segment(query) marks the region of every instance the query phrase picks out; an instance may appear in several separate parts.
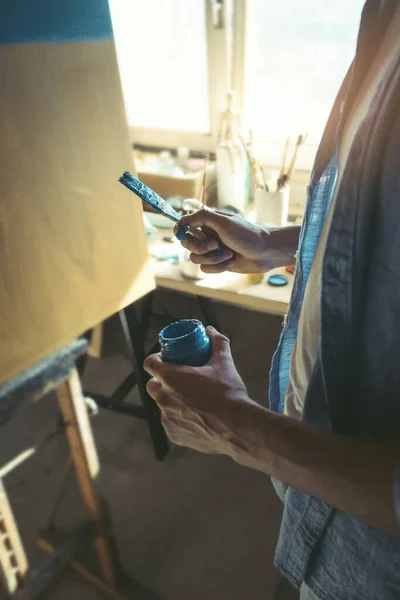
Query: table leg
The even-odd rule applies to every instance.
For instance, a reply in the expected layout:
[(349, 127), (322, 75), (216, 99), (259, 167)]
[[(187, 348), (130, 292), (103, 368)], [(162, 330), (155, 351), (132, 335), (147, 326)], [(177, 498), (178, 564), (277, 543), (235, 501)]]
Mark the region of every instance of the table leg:
[(98, 534), (94, 542), (94, 546), (104, 580), (112, 589), (116, 589), (116, 569), (104, 528), (104, 520), (99, 497), (95, 485), (95, 481), (100, 469), (97, 453), (77, 371), (75, 369), (69, 378), (57, 388), (56, 393), (66, 428), (70, 449), (83, 499), (89, 514), (98, 529)]

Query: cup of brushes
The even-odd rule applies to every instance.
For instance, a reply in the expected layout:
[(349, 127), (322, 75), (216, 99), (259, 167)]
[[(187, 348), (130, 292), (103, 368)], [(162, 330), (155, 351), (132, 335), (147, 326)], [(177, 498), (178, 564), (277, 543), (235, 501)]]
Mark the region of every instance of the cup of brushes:
[(256, 179), (255, 202), (255, 218), (257, 223), (262, 226), (282, 227), (287, 224), (290, 191), (289, 184), (297, 158), (298, 152), (301, 146), (305, 144), (308, 134), (298, 135), (292, 156), (286, 168), (286, 161), (291, 138), (286, 138), (281, 168), (278, 174), (278, 170), (268, 179), (266, 179), (258, 185)]
[(280, 189), (277, 188), (276, 183), (270, 180), (268, 183), (268, 191), (264, 188), (256, 188), (254, 195), (255, 203), (255, 220), (258, 225), (268, 227), (282, 227), (287, 225), (289, 201), (290, 187), (287, 185)]

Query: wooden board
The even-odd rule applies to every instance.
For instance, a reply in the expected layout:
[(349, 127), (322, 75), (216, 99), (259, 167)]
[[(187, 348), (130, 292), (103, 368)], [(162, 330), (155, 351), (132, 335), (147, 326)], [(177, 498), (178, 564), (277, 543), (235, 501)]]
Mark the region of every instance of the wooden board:
[(140, 202), (116, 181), (123, 170), (133, 170), (132, 158), (113, 39), (87, 42), (10, 44), (0, 47), (0, 344), (0, 384), (47, 355), (152, 289), (154, 282), (150, 267)]

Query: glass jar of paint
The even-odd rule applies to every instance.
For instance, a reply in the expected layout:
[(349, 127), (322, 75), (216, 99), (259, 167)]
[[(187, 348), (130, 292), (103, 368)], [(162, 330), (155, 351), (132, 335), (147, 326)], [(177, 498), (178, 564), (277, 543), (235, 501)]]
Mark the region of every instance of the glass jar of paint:
[(163, 361), (168, 362), (192, 366), (203, 366), (209, 359), (211, 355), (211, 342), (205, 330), (204, 326), (200, 321), (193, 319), (184, 319), (171, 324), (164, 328), (159, 334), (159, 341), (161, 348), (161, 357)]

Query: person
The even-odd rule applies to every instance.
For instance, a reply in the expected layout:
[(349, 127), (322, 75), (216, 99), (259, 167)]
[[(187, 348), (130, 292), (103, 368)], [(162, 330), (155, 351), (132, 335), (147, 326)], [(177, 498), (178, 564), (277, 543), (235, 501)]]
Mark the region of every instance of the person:
[(325, 600), (392, 600), (400, 598), (400, 311), (400, 165), (400, 3), (396, 0), (367, 0), (363, 9), (355, 57), (334, 104), (314, 163), (303, 225), (268, 231), (222, 211), (202, 210), (183, 219), (186, 224), (202, 228), (216, 238), (202, 244), (186, 235), (181, 244), (192, 252), (191, 257), (206, 273), (263, 271), (293, 263), (293, 254), (297, 257), (293, 293), (278, 348), (273, 358), (270, 379), (270, 410), (249, 399), (245, 384), (234, 366), (227, 337), (209, 327), (213, 351), (209, 363), (199, 368), (162, 363), (159, 355), (151, 355), (144, 364), (151, 377), (147, 389), (160, 408), (165, 429), (173, 442), (202, 452), (228, 455), (240, 464), (272, 476), (281, 490), (285, 506), (275, 558), (276, 567), (301, 591), (301, 597)]

